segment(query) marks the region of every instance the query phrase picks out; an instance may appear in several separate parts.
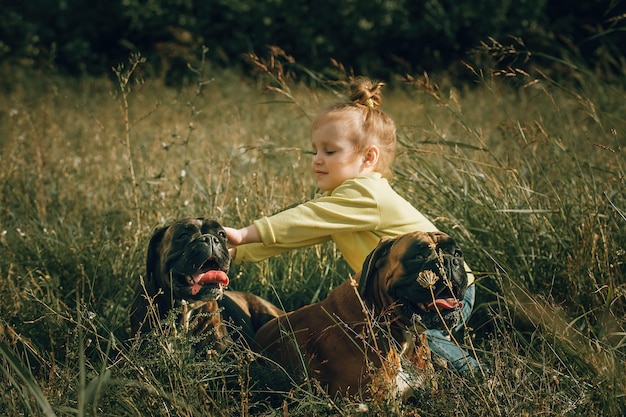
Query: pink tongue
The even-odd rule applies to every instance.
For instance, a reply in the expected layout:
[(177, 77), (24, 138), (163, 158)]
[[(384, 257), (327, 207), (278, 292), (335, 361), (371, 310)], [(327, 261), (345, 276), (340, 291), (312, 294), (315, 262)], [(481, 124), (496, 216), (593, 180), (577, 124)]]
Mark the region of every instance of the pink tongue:
[(218, 270), (211, 270), (202, 274), (194, 279), (196, 284), (220, 284), (226, 287), (229, 283), (229, 279), (225, 272)]
[(430, 304), (429, 307), (431, 307), (436, 304), (438, 308), (443, 309), (453, 309), (456, 307), (461, 307), (462, 303), (453, 298), (450, 298), (446, 299), (436, 299), (435, 302)]
[(209, 284), (216, 284), (226, 286), (229, 284), (229, 279), (227, 275), (223, 271), (215, 270), (211, 270), (204, 273), (193, 276), (194, 282), (191, 287), (191, 291), (192, 295), (196, 295), (201, 289), (202, 285)]

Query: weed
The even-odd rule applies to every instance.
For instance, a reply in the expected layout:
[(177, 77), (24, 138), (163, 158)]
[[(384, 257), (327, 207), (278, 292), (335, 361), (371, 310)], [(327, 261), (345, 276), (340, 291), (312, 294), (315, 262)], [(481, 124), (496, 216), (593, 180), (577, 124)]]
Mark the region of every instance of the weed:
[[(625, 165), (623, 157), (626, 127), (623, 82), (605, 81), (577, 65), (568, 65), (568, 79), (528, 66), (505, 69), (466, 64), (480, 82), (471, 87), (455, 86), (434, 74), (410, 75), (386, 91), (385, 109), (398, 123), (400, 144), (395, 165), (394, 187), (459, 241), (478, 280), (478, 300), (467, 331), (455, 339), (486, 365), (487, 375), (460, 375), (441, 369), (438, 389), (421, 391), (410, 405), (328, 398), (315, 383), (299, 387), (286, 378), (280, 389), (268, 393), (263, 380), (285, 378), (260, 369), (251, 351), (237, 351), (227, 358), (187, 355), (189, 341), (155, 333), (140, 343), (130, 339), (128, 317), (134, 287), (143, 273), (145, 249), (153, 228), (177, 217), (209, 215), (226, 225), (239, 226), (312, 197), (315, 191), (309, 165), (309, 119), (323, 104), (336, 100), (341, 81), (349, 77), (338, 63), (332, 80), (303, 70), (277, 49), (271, 58), (250, 58), (263, 73), (260, 84), (274, 86), (269, 92), (229, 71), (209, 73), (196, 67), (197, 85), (171, 90), (161, 84), (131, 83), (132, 69), (119, 69), (118, 86), (108, 79), (69, 80), (50, 75), (14, 87), (0, 107), (0, 276), (0, 365), (0, 409), (8, 415), (313, 415), (587, 415), (622, 416), (626, 410), (625, 329), (626, 304)], [(332, 244), (282, 255), (255, 265), (233, 266), (231, 287), (259, 294), (289, 309), (319, 300), (351, 274)], [(518, 50), (500, 45), (500, 51), (511, 55)], [(484, 45), (490, 54), (499, 53), (493, 45)]]

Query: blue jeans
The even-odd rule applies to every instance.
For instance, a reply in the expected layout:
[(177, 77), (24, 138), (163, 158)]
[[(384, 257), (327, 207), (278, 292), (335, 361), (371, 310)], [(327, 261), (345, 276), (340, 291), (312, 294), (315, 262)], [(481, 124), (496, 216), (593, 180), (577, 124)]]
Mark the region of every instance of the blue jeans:
[[(467, 371), (471, 368), (478, 369), (479, 365), (472, 355), (460, 348), (455, 342), (451, 340), (446, 330), (438, 330), (432, 329), (426, 331), (429, 346), (433, 354), (442, 358), (455, 370), (459, 372)], [(462, 301), (463, 305), (461, 309), (462, 317), (463, 322), (451, 330), (454, 332), (461, 330), (464, 326), (472, 311), (475, 301), (475, 285), (471, 284), (467, 289)]]

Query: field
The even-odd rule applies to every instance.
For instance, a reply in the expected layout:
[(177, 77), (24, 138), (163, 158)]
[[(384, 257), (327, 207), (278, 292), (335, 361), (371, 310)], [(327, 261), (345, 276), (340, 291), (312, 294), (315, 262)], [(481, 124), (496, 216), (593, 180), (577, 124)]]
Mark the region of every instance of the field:
[[(143, 273), (147, 243), (155, 227), (185, 216), (210, 216), (229, 226), (240, 226), (312, 197), (315, 192), (309, 161), (309, 119), (324, 106), (338, 100), (339, 85), (302, 70), (296, 79), (282, 65), (280, 55), (273, 61), (255, 60), (260, 73), (248, 78), (234, 72), (201, 67), (193, 84), (172, 89), (141, 77), (143, 62), (132, 60), (106, 78), (68, 78), (3, 69), (0, 84), (0, 273), (0, 414), (11, 416), (41, 415), (156, 416), (303, 415), (623, 416), (626, 412), (626, 161), (626, 108), (624, 79), (606, 79), (572, 65), (561, 81), (543, 72), (511, 71), (498, 74), (472, 67), (477, 82), (462, 87), (434, 74), (398, 78), (385, 89), (383, 109), (397, 121), (399, 144), (393, 186), (459, 242), (478, 279), (478, 297), (469, 332), (459, 339), (485, 366), (484, 373), (461, 376), (441, 369), (437, 388), (422, 391), (414, 403), (403, 405), (389, 399), (367, 403), (329, 398), (312, 385), (288, 388), (268, 402), (257, 380), (253, 356), (189, 358), (187, 341), (171, 336), (149, 338), (140, 346), (130, 340), (128, 315), (134, 287)], [(318, 300), (350, 274), (332, 244), (291, 253), (258, 264), (233, 267), (230, 287), (256, 293), (291, 309)], [(334, 69), (334, 80), (345, 80), (345, 74)]]

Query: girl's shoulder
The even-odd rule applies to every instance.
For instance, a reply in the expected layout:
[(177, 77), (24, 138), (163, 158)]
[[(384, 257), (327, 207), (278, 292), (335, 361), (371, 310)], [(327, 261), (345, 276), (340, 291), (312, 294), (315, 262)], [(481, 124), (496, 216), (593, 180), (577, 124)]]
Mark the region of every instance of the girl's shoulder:
[(368, 197), (376, 199), (394, 197), (398, 195), (393, 189), (386, 178), (384, 178), (378, 173), (371, 173), (366, 175), (344, 181), (343, 183), (330, 193), (330, 195), (339, 196), (351, 196), (355, 197), (359, 196)]
[(341, 186), (345, 186), (378, 187), (390, 187), (387, 179), (383, 177), (380, 173), (376, 172), (371, 172), (371, 173), (351, 179), (346, 180)]

